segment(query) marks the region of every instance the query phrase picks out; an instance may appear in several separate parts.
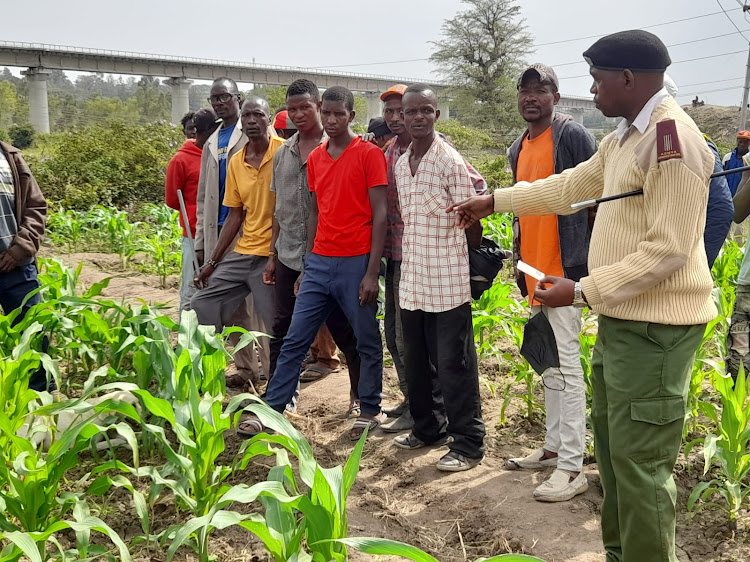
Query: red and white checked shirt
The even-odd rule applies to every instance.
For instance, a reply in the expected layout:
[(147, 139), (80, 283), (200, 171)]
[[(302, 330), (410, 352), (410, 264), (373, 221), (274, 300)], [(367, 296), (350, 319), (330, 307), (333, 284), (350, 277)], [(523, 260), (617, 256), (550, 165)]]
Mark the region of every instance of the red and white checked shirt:
[(441, 312), (453, 309), (471, 300), (467, 241), (465, 231), (455, 226), (455, 216), (447, 214), (444, 210), (452, 203), (464, 200), (476, 194), (464, 160), (459, 153), (437, 135), (435, 140), (419, 164), (416, 174), (412, 176), (409, 163), (412, 147), (408, 149), (396, 164), (395, 173), (402, 218), (404, 222), (403, 249), (399, 295), (400, 307), (407, 310), (421, 310), (427, 312)]

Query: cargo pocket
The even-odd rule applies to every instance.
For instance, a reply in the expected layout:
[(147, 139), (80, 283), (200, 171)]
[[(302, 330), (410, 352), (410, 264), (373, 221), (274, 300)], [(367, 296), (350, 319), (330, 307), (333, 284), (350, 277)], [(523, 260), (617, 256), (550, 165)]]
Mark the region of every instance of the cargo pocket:
[(632, 433), (628, 447), (628, 456), (636, 462), (641, 463), (668, 458), (677, 454), (681, 441), (681, 435), (686, 409), (685, 402), (682, 396), (666, 396), (653, 398), (631, 399), (631, 421), (640, 423), (632, 424)]

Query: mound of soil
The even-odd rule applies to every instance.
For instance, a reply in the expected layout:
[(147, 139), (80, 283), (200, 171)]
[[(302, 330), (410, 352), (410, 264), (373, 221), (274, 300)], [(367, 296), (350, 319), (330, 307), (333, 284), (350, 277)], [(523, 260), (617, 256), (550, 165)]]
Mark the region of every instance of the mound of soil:
[(738, 129), (740, 108), (736, 106), (730, 107), (706, 105), (695, 107), (691, 105), (687, 105), (682, 107), (695, 122), (702, 132), (711, 137), (714, 141), (734, 145)]

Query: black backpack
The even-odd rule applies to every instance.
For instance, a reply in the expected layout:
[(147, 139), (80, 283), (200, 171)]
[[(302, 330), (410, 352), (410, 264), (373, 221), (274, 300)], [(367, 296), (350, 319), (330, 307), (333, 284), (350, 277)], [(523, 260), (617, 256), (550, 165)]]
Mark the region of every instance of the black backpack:
[(506, 250), (502, 250), (495, 242), (488, 238), (483, 237), (479, 248), (473, 248), (469, 247), (468, 253), (469, 257), (471, 294), (473, 299), (479, 299), (484, 292), (491, 287), (496, 277), (503, 265), (504, 261), (512, 257), (512, 252)]

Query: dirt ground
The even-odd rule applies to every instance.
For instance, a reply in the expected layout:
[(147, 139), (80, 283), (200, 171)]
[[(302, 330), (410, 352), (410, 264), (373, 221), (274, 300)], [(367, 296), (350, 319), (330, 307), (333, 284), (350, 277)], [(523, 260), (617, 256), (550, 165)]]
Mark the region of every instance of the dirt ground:
[[(605, 560), (599, 534), (601, 491), (596, 463), (584, 467), (590, 483), (589, 491), (569, 502), (549, 504), (534, 501), (530, 493), (551, 472), (504, 471), (503, 459), (527, 453), (542, 444), (545, 427), (538, 421), (531, 423), (522, 418), (516, 406), (510, 408), (506, 427), (499, 426), (501, 401), (483, 388), (483, 409), (487, 432), (487, 454), (481, 466), (465, 473), (440, 473), (433, 465), (448, 449), (404, 451), (392, 445), (392, 436), (376, 430), (368, 440), (362, 460), (360, 473), (350, 496), (348, 510), (351, 536), (383, 536), (413, 544), (444, 561), (460, 561), (509, 552), (530, 553), (547, 561), (596, 562)], [(745, 523), (734, 533), (729, 530), (721, 513), (704, 511), (691, 520), (686, 515), (685, 502), (702, 469), (702, 458), (691, 459), (690, 467), (681, 456), (676, 470), (679, 490), (678, 559), (696, 562), (750, 560), (750, 540)], [(327, 467), (344, 463), (353, 446), (345, 434), (352, 422), (343, 418), (348, 402), (348, 377), (344, 368), (322, 380), (303, 386), (298, 418), (292, 420), (310, 440), (319, 462)], [(118, 257), (105, 254), (71, 254), (58, 257), (70, 267), (83, 260), (82, 282), (86, 285), (116, 274), (102, 295), (111, 298), (142, 299), (149, 303), (177, 304), (177, 277), (171, 278), (169, 289), (159, 289), (157, 278), (133, 273), (117, 274)], [(232, 528), (214, 533), (213, 546), (218, 560), (233, 561), (266, 560), (261, 544), (243, 529)], [(392, 368), (385, 368), (384, 405), (395, 405), (398, 401), (396, 373)], [(138, 525), (121, 514), (115, 526), (126, 538)], [(247, 472), (248, 483), (263, 477), (261, 466)], [(371, 558), (353, 551), (350, 558), (355, 561)], [(241, 441), (235, 437), (228, 439), (228, 447), (238, 446)], [(162, 557), (145, 556), (140, 560), (156, 560)]]

